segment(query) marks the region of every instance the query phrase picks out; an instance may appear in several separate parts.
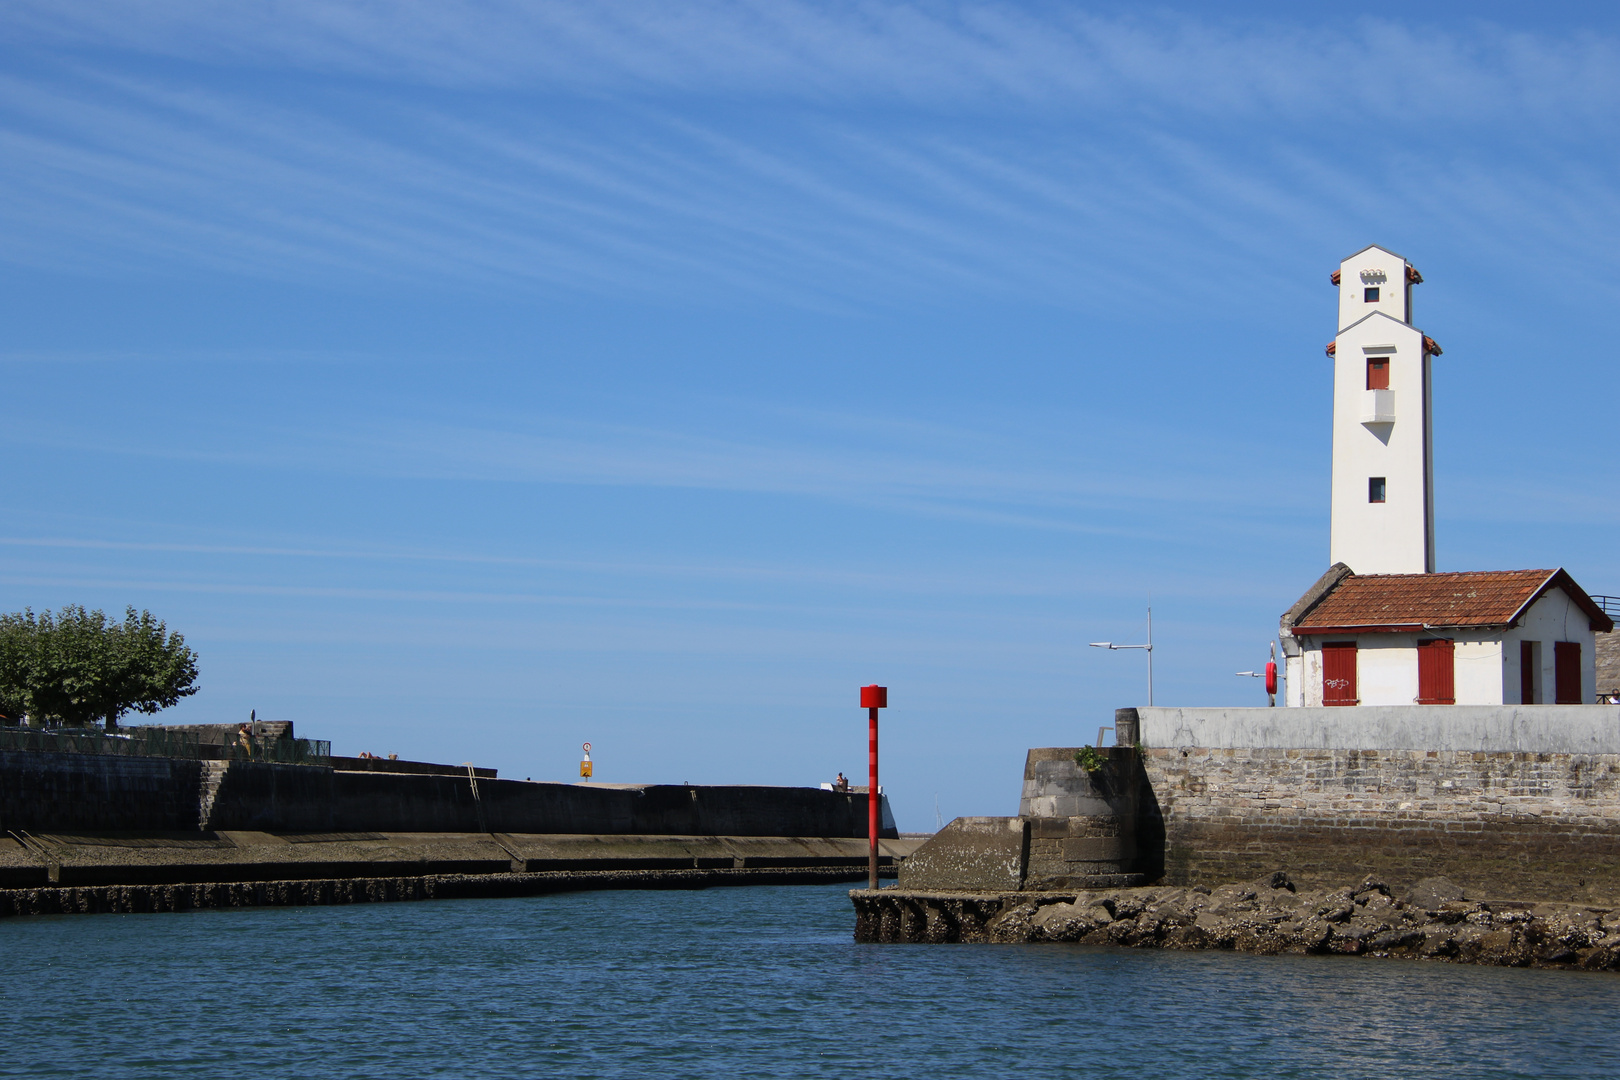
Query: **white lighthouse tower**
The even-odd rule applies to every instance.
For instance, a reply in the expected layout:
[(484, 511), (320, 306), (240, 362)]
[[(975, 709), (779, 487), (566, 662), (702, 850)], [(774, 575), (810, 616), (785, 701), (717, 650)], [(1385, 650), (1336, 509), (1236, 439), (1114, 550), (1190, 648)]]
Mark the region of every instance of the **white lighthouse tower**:
[[(1597, 636), (1611, 634), (1616, 623), (1563, 569), (1435, 572), (1430, 360), (1442, 350), (1412, 324), (1412, 288), (1423, 279), (1402, 256), (1372, 245), (1345, 259), (1330, 277), (1339, 290), (1338, 334), (1326, 350), (1334, 360), (1330, 567), (1280, 619), (1279, 639), (1286, 660), (1287, 704), (1295, 706), (1579, 705), (1598, 701)], [(1619, 693), (1606, 683), (1603, 696)]]
[(1374, 245), (1345, 258), (1331, 278), (1339, 288), (1338, 334), (1327, 350), (1335, 361), (1333, 408), (1330, 562), (1346, 564), (1355, 574), (1432, 573), (1435, 569), (1430, 360), (1441, 349), (1412, 324), (1412, 290), (1423, 278), (1403, 257)]

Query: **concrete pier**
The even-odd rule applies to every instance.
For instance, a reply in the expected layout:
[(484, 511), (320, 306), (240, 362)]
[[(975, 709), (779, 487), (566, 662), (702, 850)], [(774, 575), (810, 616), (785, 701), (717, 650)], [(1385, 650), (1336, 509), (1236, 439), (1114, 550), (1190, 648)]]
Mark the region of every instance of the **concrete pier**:
[[(334, 759), (339, 766), (21, 750), (0, 751), (0, 913), (177, 909), (215, 904), (333, 902), (446, 895), (500, 895), (599, 887), (704, 887), (709, 884), (858, 880), (867, 868), (867, 794), (796, 787), (531, 783), (422, 763)], [(887, 876), (922, 840), (899, 838), (884, 800), (880, 868)]]

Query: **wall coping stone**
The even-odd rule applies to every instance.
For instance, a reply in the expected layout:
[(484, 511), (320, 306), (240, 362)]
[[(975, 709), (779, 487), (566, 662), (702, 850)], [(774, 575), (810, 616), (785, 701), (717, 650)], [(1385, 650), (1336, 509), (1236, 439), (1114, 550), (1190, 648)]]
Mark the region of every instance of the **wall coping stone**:
[(1510, 705), (1504, 706), (1414, 705), (1400, 706), (1235, 708), (1138, 707), (1141, 741), (1146, 747), (1207, 749), (1400, 750), (1557, 754), (1620, 754), (1620, 705)]

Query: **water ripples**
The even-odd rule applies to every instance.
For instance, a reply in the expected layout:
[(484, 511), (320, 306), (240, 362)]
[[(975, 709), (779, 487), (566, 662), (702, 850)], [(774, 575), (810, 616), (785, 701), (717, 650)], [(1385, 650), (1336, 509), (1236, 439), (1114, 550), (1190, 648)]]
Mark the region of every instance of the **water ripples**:
[(8, 920), (0, 924), (0, 1005), (12, 1029), (0, 1076), (215, 1077), (828, 1077), (856, 1073), (904, 1077), (1248, 1078), (1383, 1075), (1487, 1078), (1620, 1077), (1620, 980), (1613, 975), (1486, 969), (1407, 962), (1035, 946), (857, 945), (852, 940), (853, 913), (841, 887), (756, 887), (687, 892), (596, 892), (521, 899)]

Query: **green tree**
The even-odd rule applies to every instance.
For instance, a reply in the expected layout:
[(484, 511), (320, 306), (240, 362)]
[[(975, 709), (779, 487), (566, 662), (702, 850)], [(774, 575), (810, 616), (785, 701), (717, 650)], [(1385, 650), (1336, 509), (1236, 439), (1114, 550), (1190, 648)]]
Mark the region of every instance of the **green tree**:
[(89, 725), (101, 719), (111, 731), (120, 717), (131, 711), (153, 714), (196, 692), (196, 657), (179, 633), (168, 633), (165, 624), (147, 612), (128, 608), (123, 623), (109, 621), (103, 612), (68, 605), (55, 614), (48, 610), (36, 616), (31, 610), (0, 616), (0, 711), (25, 712), (37, 721), (74, 726)]
[(21, 615), (0, 615), (0, 715), (8, 722), (16, 724), (27, 710), (27, 695), (23, 688), (26, 684), (31, 652), (31, 634)]

